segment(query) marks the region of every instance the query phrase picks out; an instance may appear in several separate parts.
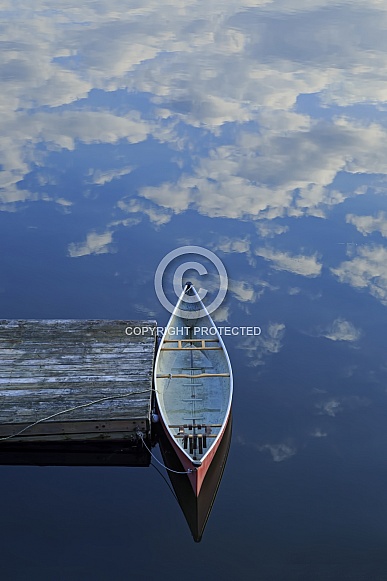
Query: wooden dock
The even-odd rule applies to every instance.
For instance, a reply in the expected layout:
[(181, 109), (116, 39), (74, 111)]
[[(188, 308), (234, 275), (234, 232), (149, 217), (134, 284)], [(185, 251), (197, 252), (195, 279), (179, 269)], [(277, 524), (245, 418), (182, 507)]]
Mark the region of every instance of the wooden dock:
[(68, 320), (2, 320), (0, 324), (0, 463), (5, 463), (1, 458), (2, 453), (10, 450), (17, 456), (16, 444), (35, 449), (37, 445), (46, 447), (46, 459), (55, 454), (55, 450), (67, 451), (74, 460), (62, 463), (75, 463), (74, 450), (88, 450), (94, 458), (101, 457), (100, 443), (105, 446), (118, 444), (128, 451), (130, 445), (139, 446), (138, 430), (149, 442), (151, 425), (152, 379), (156, 340), (156, 321)]

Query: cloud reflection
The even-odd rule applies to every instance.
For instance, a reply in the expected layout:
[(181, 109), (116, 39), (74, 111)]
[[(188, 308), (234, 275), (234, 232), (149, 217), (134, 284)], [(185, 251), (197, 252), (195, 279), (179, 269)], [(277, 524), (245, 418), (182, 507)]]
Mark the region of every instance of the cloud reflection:
[(383, 237), (387, 237), (387, 212), (380, 211), (376, 216), (348, 214), (346, 217), (346, 222), (354, 225), (360, 233), (361, 232), (364, 236), (366, 236), (374, 232), (379, 232)]
[(262, 334), (254, 337), (246, 337), (238, 343), (237, 348), (244, 351), (249, 361), (249, 366), (254, 367), (264, 365), (266, 360), (269, 355), (278, 353), (281, 349), (283, 345), (283, 340), (285, 333), (285, 326), (283, 323), (271, 322), (262, 330)]
[(289, 253), (272, 249), (268, 247), (264, 247), (255, 249), (255, 254), (262, 257), (270, 262), (275, 270), (283, 270), (307, 277), (315, 277), (320, 275), (322, 266), (318, 261), (317, 255), (308, 256), (298, 255), (294, 256)]
[(341, 341), (354, 342), (358, 341), (361, 336), (361, 331), (358, 329), (351, 323), (342, 318), (336, 318), (333, 322), (326, 330), (322, 332), (320, 336), (322, 336), (333, 341)]
[[(337, 172), (385, 172), (386, 132), (382, 124), (337, 114), (328, 121), (313, 118), (308, 111), (294, 110), (300, 95), (320, 95), (323, 106), (346, 106), (358, 102), (384, 102), (387, 94), (380, 77), (384, 65), (386, 12), (377, 1), (349, 10), (326, 1), (306, 5), (294, 0), (285, 9), (277, 3), (215, 1), (207, 6), (195, 2), (188, 13), (176, 5), (151, 2), (147, 7), (101, 2), (82, 7), (71, 2), (57, 3), (55, 12), (47, 12), (39, 0), (34, 6), (34, 19), (27, 5), (19, 7), (6, 31), (0, 65), (5, 83), (1, 99), (2, 117), (4, 122), (1, 164), (14, 184), (32, 167), (24, 148), (27, 143), (48, 142), (62, 149), (75, 149), (77, 140), (86, 143), (114, 143), (123, 138), (135, 144), (151, 136), (171, 143), (176, 141), (175, 121), (211, 132), (221, 138), (220, 130), (228, 124), (235, 124), (235, 138), (230, 145), (215, 144), (208, 156), (196, 151), (197, 161), (192, 172), (183, 174), (176, 182), (165, 182), (156, 188), (146, 184), (140, 190), (142, 196), (175, 211), (181, 211), (194, 204), (198, 211), (211, 216), (243, 217), (249, 215), (268, 218), (302, 213), (324, 216), (327, 208), (343, 201), (345, 195), (331, 187)], [(132, 92), (148, 94), (153, 112), (152, 124), (143, 117), (140, 110), (115, 114), (87, 102), (93, 88), (112, 93), (123, 88)], [(356, 24), (361, 24), (362, 36), (353, 37)], [(15, 202), (14, 195), (8, 195), (6, 184), (3, 199)], [(81, 112), (72, 109), (79, 99), (83, 100)], [(243, 127), (247, 123), (257, 123), (256, 128), (248, 131)], [(5, 139), (13, 145), (5, 148)]]
[(347, 283), (358, 289), (366, 289), (376, 298), (386, 305), (387, 303), (387, 248), (379, 245), (364, 245), (357, 248), (357, 254), (350, 260), (342, 262), (338, 267), (330, 269), (337, 278), (341, 282)]
[(297, 450), (294, 446), (286, 443), (280, 443), (278, 444), (270, 444), (258, 445), (256, 446), (259, 451), (269, 451), (272, 457), (273, 461), (277, 462), (281, 462), (288, 459), (296, 454)]
[[(54, 11), (38, 0), (32, 9), (25, 3), (6, 6), (8, 23), (3, 35), (0, 68), (3, 82), (0, 100), (2, 127), (0, 138), (0, 210), (14, 211), (24, 204), (44, 200), (75, 214), (90, 192), (89, 203), (104, 191), (106, 203), (106, 224), (86, 224), (83, 242), (73, 242), (68, 249), (71, 257), (110, 252), (115, 230), (145, 215), (157, 229), (171, 222), (175, 216), (189, 210), (213, 218), (254, 221), (260, 238), (271, 239), (292, 231), (292, 226), (300, 217), (328, 218), (335, 209), (374, 188), (376, 193), (385, 194), (387, 130), (383, 114), (387, 95), (385, 83), (387, 10), (376, 0), (356, 6), (321, 0), (307, 4), (293, 0), (284, 7), (280, 2), (227, 1), (194, 2), (187, 11), (177, 2), (121, 3), (102, 0), (88, 5), (58, 0)], [(256, 243), (242, 236), (218, 245), (225, 252), (237, 252), (265, 259), (272, 268), (312, 278), (322, 274), (322, 259), (317, 249), (304, 255), (301, 249), (292, 252)], [(384, 247), (363, 247), (356, 256), (331, 270), (338, 280), (367, 290), (385, 304), (387, 300), (387, 277)], [(71, 169), (76, 166), (79, 181), (72, 196), (68, 195), (64, 170), (50, 188), (39, 180), (52, 164), (62, 167), (55, 155), (73, 152)], [(346, 210), (346, 221), (365, 235), (377, 232), (387, 236), (386, 212), (363, 217)], [(96, 146), (116, 148), (100, 167), (93, 161)], [(58, 201), (71, 198), (71, 206)]]
[(95, 231), (88, 234), (85, 242), (79, 243), (71, 243), (68, 248), (68, 252), (70, 257), (79, 257), (88, 255), (93, 254), (104, 254), (112, 251), (112, 232), (107, 231), (107, 232), (98, 235)]

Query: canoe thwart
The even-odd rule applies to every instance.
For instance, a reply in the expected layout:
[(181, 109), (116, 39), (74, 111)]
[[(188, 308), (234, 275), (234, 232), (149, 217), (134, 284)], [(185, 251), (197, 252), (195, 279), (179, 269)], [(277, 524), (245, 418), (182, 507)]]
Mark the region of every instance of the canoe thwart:
[(197, 429), (206, 428), (218, 428), (222, 427), (223, 424), (194, 424), (196, 425), (190, 424), (174, 424), (172, 425), (168, 425), (169, 428), (180, 428), (182, 427), (190, 429), (197, 428)]
[(219, 342), (219, 338), (207, 339), (199, 339), (187, 338), (185, 339), (166, 339), (162, 342), (165, 343), (176, 343), (176, 342), (181, 345), (182, 342), (197, 343), (205, 344), (206, 343)]
[(222, 347), (203, 347), (205, 346), (198, 347), (192, 346), (194, 347), (161, 347), (160, 350), (165, 351), (175, 351), (186, 350), (184, 351), (194, 350), (198, 351), (198, 350), (202, 351), (203, 350), (222, 350)]
[(197, 374), (157, 374), (157, 379), (168, 378), (194, 378), (215, 377), (230, 377), (230, 373), (201, 373)]

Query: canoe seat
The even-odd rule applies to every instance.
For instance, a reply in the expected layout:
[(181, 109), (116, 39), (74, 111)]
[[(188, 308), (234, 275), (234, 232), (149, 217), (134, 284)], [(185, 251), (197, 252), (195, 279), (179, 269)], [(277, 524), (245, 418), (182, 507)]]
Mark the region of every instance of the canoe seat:
[(175, 437), (178, 438), (198, 438), (196, 437), (205, 438), (203, 437), (211, 438), (215, 438), (219, 435), (217, 434), (194, 434), (196, 435), (190, 434), (175, 434)]
[(199, 450), (199, 454), (202, 454), (204, 448), (207, 448), (207, 438), (216, 438), (218, 435), (198, 434), (176, 434), (175, 437), (184, 439), (182, 441), (184, 449), (189, 448), (190, 453), (192, 454), (194, 450)]
[[(160, 347), (160, 350), (170, 351), (185, 350), (222, 350), (223, 348), (219, 346), (206, 346), (207, 343), (213, 343), (213, 342), (217, 343), (220, 341), (217, 339), (212, 339), (208, 340), (202, 339), (178, 339), (174, 340), (165, 340), (164, 343), (177, 343), (177, 348), (176, 346), (170, 347), (163, 347), (165, 346)], [(183, 342), (190, 343), (190, 346), (183, 346), (182, 344)], [(195, 343), (199, 343), (199, 345), (194, 345)]]

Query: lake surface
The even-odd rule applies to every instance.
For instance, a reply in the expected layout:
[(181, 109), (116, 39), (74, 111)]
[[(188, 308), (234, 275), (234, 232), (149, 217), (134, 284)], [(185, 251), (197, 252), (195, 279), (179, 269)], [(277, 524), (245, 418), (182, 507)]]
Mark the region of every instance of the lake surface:
[[(206, 2), (74, 0), (5, 2), (1, 6), (0, 259), (0, 318), (156, 319), (163, 326), (170, 316), (156, 295), (153, 276), (167, 253), (192, 245), (211, 251), (224, 263), (228, 276), (228, 293), (213, 316), (219, 326), (234, 328), (261, 327), (261, 335), (233, 334), (224, 337), (234, 369), (233, 437), (225, 473), (201, 543), (194, 543), (176, 500), (154, 468), (1, 467), (1, 577), (8, 580), (86, 581), (166, 578), (283, 581), (387, 581), (387, 115), (387, 8), (376, 0), (366, 2), (211, 0)], [(188, 260), (202, 262), (209, 273), (187, 272), (194, 284), (208, 290), (207, 302), (214, 299), (221, 278), (209, 258), (181, 253), (166, 269), (163, 284), (170, 301), (176, 300), (172, 285), (173, 271)]]

